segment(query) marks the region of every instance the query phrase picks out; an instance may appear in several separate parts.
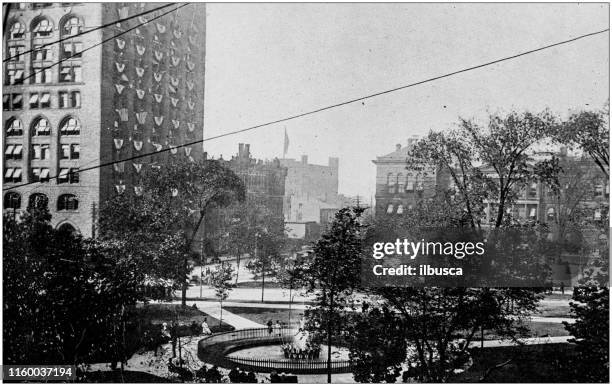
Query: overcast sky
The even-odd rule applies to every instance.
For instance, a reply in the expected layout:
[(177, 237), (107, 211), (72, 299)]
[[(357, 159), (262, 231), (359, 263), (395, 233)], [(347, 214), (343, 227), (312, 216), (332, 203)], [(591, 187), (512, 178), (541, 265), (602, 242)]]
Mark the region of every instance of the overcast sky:
[[(207, 51), (206, 58), (205, 137), (255, 125), (454, 71), (606, 28), (609, 24), (607, 4), (426, 4), (207, 4)], [(220, 154), (226, 159), (237, 152), (239, 142), (251, 143), (251, 153), (258, 158), (282, 157), (284, 127), (291, 139), (287, 157), (297, 158), (306, 153), (311, 163), (326, 164), (329, 156), (340, 157), (340, 193), (369, 197), (375, 193), (375, 166), (371, 160), (394, 150), (396, 142), (404, 144), (411, 135), (424, 135), (431, 129), (446, 129), (455, 124), (459, 117), (483, 119), (489, 111), (527, 110), (536, 111), (548, 108), (562, 116), (576, 109), (601, 108), (609, 96), (609, 32), (517, 59), (320, 113), (315, 115), (204, 143), (205, 150), (217, 158)]]

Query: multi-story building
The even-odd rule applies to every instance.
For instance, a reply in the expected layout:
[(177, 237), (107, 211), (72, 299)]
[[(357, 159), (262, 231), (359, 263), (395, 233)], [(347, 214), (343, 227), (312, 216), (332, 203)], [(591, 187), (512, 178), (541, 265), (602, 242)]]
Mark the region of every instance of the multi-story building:
[(303, 155), (300, 162), (293, 159), (280, 159), (281, 164), (287, 168), (287, 177), (285, 183), (285, 190), (284, 213), (286, 222), (320, 222), (320, 210), (338, 208), (339, 158), (330, 157), (327, 166), (321, 165), (309, 164), (307, 156)]
[(424, 171), (407, 170), (408, 152), (412, 145), (417, 141), (419, 137), (410, 137), (406, 147), (398, 143), (394, 152), (379, 157), (372, 161), (376, 166), (376, 175), (375, 212), (376, 216), (400, 214), (416, 205), (418, 201), (435, 195), (438, 176), (438, 171), (433, 166)]
[[(603, 221), (609, 210), (609, 182), (606, 177), (589, 157), (570, 156), (563, 147), (557, 155), (563, 171), (559, 176), (559, 191), (555, 192), (540, 181), (534, 180), (518, 186), (505, 210), (505, 217), (516, 224), (538, 223), (546, 224), (549, 234), (549, 239), (558, 241), (566, 247), (574, 242), (575, 248), (560, 249), (558, 257), (551, 263), (552, 281), (557, 284), (575, 285), (581, 277), (582, 270), (591, 258), (601, 253), (602, 243), (607, 243), (608, 236), (601, 234), (601, 227), (596, 224)], [(449, 174), (432, 167), (421, 187), (415, 189), (414, 172), (407, 170), (407, 154), (410, 146), (414, 139), (410, 139), (407, 148), (397, 144), (396, 151), (374, 161), (377, 167), (376, 196), (376, 215), (380, 216), (401, 214), (418, 200), (432, 196), (437, 188), (446, 189), (453, 185)], [(485, 200), (485, 215), (480, 223), (485, 230), (495, 222), (499, 203), (494, 200)], [(491, 178), (498, 178), (492, 167), (484, 165), (480, 170)], [(580, 222), (580, 229), (570, 229), (569, 222)], [(547, 158), (552, 154), (546, 153), (535, 156)]]
[[(229, 160), (219, 159), (222, 164), (232, 170), (244, 183), (246, 190), (246, 203), (253, 206), (262, 205), (267, 215), (268, 224), (278, 225), (278, 229), (282, 229), (284, 222), (283, 205), (285, 189), (285, 180), (287, 173), (287, 169), (283, 167), (278, 159), (264, 161), (252, 157), (249, 144), (240, 143), (238, 153)], [(224, 247), (221, 241), (232, 221), (237, 221), (235, 214), (240, 203), (236, 203), (224, 208), (210, 208), (206, 213), (204, 226), (207, 239), (211, 244), (207, 254), (224, 254)]]
[[(3, 111), (4, 133), (4, 209), (16, 213), (34, 205), (49, 207), (53, 226), (76, 230), (86, 236), (95, 235), (96, 215), (101, 202), (116, 194), (140, 194), (139, 177), (145, 168), (158, 166), (160, 161), (174, 157), (200, 157), (203, 149), (200, 145), (175, 149), (178, 144), (203, 138), (205, 27), (205, 4), (191, 3), (179, 9), (174, 5), (146, 13), (161, 6), (157, 3), (119, 3), (12, 3), (5, 8), (4, 59)], [(168, 152), (78, 173), (80, 169), (170, 148)], [(132, 16), (138, 16), (122, 22), (112, 23)], [(93, 30), (107, 24), (111, 26)]]

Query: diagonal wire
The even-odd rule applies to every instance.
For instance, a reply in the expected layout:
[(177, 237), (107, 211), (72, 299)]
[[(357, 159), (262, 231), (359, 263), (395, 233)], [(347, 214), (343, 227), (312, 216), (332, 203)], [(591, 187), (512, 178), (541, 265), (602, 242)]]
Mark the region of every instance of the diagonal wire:
[[(78, 172), (82, 172), (112, 165), (118, 163), (146, 157), (156, 154), (167, 152), (176, 149), (201, 143), (212, 140), (245, 132), (310, 115), (342, 106), (350, 104), (416, 86), (470, 71), (517, 58), (572, 42), (609, 31), (609, 28), (582, 35), (569, 39), (495, 60), (430, 78), (402, 86), (375, 93), (341, 102), (276, 120), (237, 130), (181, 144), (157, 151), (152, 152), (130, 157), (120, 160), (108, 162), (78, 170)], [(33, 184), (40, 182), (29, 182), (9, 187), (3, 187), (3, 191)], [(49, 180), (55, 179), (59, 176), (49, 177)]]
[(152, 21), (162, 17), (177, 10), (190, 4), (191, 3), (185, 3), (169, 11), (163, 13), (151, 19), (144, 23), (140, 23), (135, 26), (121, 32), (113, 36), (91, 46), (84, 49), (78, 53), (75, 53), (69, 56), (47, 66), (39, 68), (39, 70), (32, 73), (28, 76), (20, 80), (20, 82), (24, 82), (25, 80), (29, 79), (38, 74), (48, 69), (58, 65), (72, 58), (77, 55), (80, 55), (84, 52), (94, 48), (114, 39)]
[(80, 36), (102, 29), (113, 26), (113, 25), (127, 21), (137, 17), (140, 17), (145, 15), (170, 6), (175, 4), (174, 3), (170, 3), (165, 5), (137, 14), (108, 23), (80, 33), (62, 38), (53, 42), (46, 43), (24, 52), (9, 57), (3, 60), (4, 63), (18, 57), (41, 49), (67, 40), (73, 39)]

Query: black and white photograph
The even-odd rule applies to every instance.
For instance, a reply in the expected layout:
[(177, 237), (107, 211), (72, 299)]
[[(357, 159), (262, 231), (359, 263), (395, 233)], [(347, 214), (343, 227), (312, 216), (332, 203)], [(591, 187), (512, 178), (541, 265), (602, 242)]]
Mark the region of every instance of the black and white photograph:
[(610, 2), (329, 2), (3, 2), (2, 91), (3, 102), (2, 381), (8, 383), (303, 383), (307, 384), (412, 383), (610, 383), (609, 259), (610, 255)]

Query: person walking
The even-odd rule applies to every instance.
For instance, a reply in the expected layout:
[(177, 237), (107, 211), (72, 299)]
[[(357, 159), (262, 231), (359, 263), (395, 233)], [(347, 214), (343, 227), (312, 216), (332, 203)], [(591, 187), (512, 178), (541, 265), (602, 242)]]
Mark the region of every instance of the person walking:
[(281, 325), (279, 320), (277, 320), (275, 325), (274, 326), (274, 327), (276, 331), (276, 335), (280, 337), (281, 335)]
[(268, 330), (269, 335), (272, 335), (273, 331), (273, 324), (272, 320), (268, 320), (267, 324)]
[(201, 325), (202, 329), (202, 334), (207, 335), (211, 335), (212, 333), (212, 332), (209, 327), (207, 323), (207, 319), (205, 316), (204, 320)]

